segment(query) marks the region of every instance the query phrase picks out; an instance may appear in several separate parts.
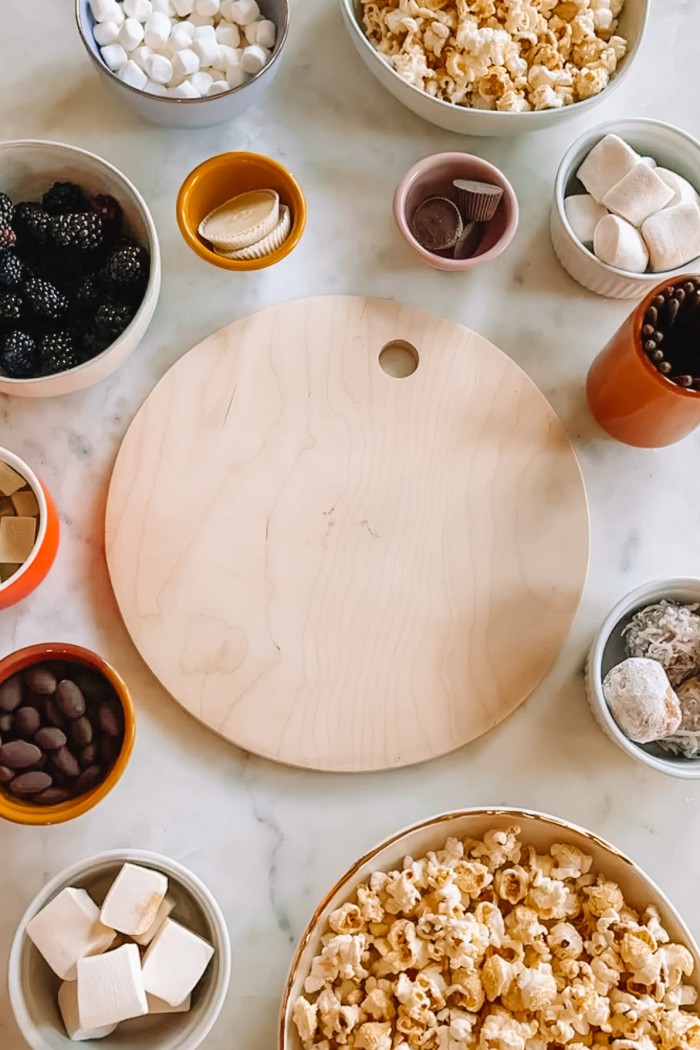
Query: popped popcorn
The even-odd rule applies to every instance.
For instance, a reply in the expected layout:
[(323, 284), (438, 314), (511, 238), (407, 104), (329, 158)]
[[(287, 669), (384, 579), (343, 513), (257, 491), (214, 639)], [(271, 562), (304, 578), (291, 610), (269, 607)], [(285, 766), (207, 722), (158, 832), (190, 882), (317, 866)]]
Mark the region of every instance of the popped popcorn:
[[(615, 33), (624, 0), (361, 0), (364, 28), (373, 46), (404, 80), (432, 96), (465, 107), (516, 112), (564, 107), (591, 97), (604, 90), (628, 48), (626, 39)], [(544, 73), (558, 74), (548, 78)]]
[[(400, 870), (373, 873), (351, 900), (332, 911), (301, 995), (292, 1006), (292, 1018), (305, 1050), (546, 1050), (553, 1045), (578, 1050), (700, 1050), (700, 1017), (692, 1011), (698, 992), (686, 981), (693, 973), (693, 956), (685, 946), (672, 943), (653, 905), (640, 914), (628, 906), (618, 885), (592, 869), (592, 858), (571, 844), (553, 844), (546, 854), (520, 842), (518, 826), (487, 832), (482, 841), (449, 839), (443, 849), (417, 859), (406, 857)], [(445, 12), (445, 0), (401, 0), (414, 18), (430, 3), (433, 17)], [(591, 4), (591, 10), (609, 10), (605, 0), (579, 0)], [(570, 5), (578, 11), (575, 0), (563, 0), (555, 9)], [(486, 9), (493, 0), (471, 0)], [(539, 0), (543, 12), (550, 0)]]

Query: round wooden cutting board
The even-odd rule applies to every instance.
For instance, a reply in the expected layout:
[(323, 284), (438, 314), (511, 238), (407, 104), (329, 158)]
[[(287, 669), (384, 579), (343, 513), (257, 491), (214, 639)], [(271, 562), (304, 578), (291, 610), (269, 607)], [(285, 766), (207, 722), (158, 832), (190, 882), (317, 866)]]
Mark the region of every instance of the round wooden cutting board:
[(483, 734), (513, 711), (551, 668), (577, 610), (588, 568), (589, 532), (586, 496), (577, 460), (565, 432), (543, 395), (513, 362), (485, 339), (452, 321), (394, 302), (352, 297), (320, 297), (285, 303), (241, 320), (209, 337), (179, 360), (147, 398), (125, 437), (114, 469), (107, 506), (106, 551), (113, 587), (127, 628), (146, 662), (168, 690), (195, 717), (244, 749), (289, 764), (335, 772), (393, 768), (439, 756)]

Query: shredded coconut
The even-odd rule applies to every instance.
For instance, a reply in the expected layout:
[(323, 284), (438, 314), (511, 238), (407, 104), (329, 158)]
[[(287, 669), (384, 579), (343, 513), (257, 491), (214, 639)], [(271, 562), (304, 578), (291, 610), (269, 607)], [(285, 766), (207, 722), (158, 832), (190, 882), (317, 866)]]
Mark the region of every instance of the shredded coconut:
[(685, 605), (664, 600), (638, 611), (622, 632), (625, 638), (627, 655), (633, 657), (645, 657), (655, 660), (663, 666), (672, 685), (676, 686), (689, 676), (700, 671), (700, 617), (696, 612), (698, 605)]
[(671, 753), (681, 755), (688, 758), (694, 758), (700, 755), (700, 677), (695, 676), (682, 683), (676, 691), (681, 709), (682, 719), (679, 729), (675, 733), (661, 741), (660, 745)]

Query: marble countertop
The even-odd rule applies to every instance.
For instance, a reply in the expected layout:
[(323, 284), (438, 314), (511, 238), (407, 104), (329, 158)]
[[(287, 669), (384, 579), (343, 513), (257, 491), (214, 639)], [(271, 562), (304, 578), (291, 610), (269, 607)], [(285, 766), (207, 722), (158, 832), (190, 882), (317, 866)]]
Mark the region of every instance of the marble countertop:
[[(362, 851), (398, 827), (446, 809), (492, 803), (537, 808), (588, 826), (630, 853), (664, 888), (700, 937), (700, 901), (689, 873), (700, 865), (700, 787), (666, 778), (632, 762), (597, 730), (585, 701), (580, 667), (595, 630), (613, 603), (634, 585), (664, 574), (700, 575), (698, 463), (700, 432), (664, 451), (633, 450), (606, 439), (587, 412), (582, 384), (590, 361), (630, 310), (630, 303), (600, 300), (574, 284), (558, 266), (548, 238), (548, 215), (556, 166), (567, 145), (587, 127), (582, 117), (556, 130), (518, 139), (463, 139), (421, 122), (386, 94), (366, 72), (347, 37), (336, 0), (292, 0), (292, 26), (281, 73), (262, 106), (229, 125), (197, 131), (160, 130), (138, 123), (103, 90), (84, 54), (72, 21), (73, 0), (36, 4), (4, 0), (0, 72), (0, 124), (4, 138), (47, 137), (89, 148), (119, 166), (140, 188), (153, 212), (164, 250), (163, 292), (151, 329), (137, 353), (113, 378), (81, 394), (41, 402), (0, 397), (0, 441), (28, 460), (45, 479), (60, 506), (64, 538), (54, 571), (34, 596), (0, 615), (0, 654), (37, 641), (70, 640), (96, 649), (122, 671), (136, 698), (139, 730), (135, 753), (123, 780), (97, 810), (69, 824), (45, 829), (0, 826), (0, 970), (4, 974), (13, 930), (30, 899), (60, 868), (100, 850), (127, 845), (164, 852), (188, 865), (207, 882), (225, 910), (233, 945), (233, 980), (223, 1015), (206, 1044), (208, 1050), (265, 1049), (274, 1044), (279, 996), (295, 940), (324, 891)], [(423, 766), (385, 774), (332, 776), (278, 767), (240, 752), (197, 724), (173, 702), (143, 664), (120, 620), (107, 576), (102, 542), (105, 493), (115, 453), (135, 411), (169, 366), (200, 339), (232, 320), (280, 300), (323, 293), (353, 293), (392, 297), (452, 317), (485, 335), (515, 359), (545, 392), (576, 443), (590, 496), (593, 556), (587, 590), (571, 635), (551, 675), (507, 722), (470, 746)], [(199, 161), (226, 149), (248, 149), (276, 156), (295, 172), (309, 200), (309, 225), (301, 244), (287, 260), (271, 270), (237, 276), (200, 262), (179, 237), (174, 214), (175, 195), (183, 178)], [(396, 182), (416, 159), (444, 149), (471, 149), (503, 168), (520, 196), (522, 219), (517, 239), (502, 258), (466, 277), (441, 274), (420, 266), (393, 228), (390, 203)], [(596, 122), (638, 115), (666, 119), (700, 135), (696, 77), (700, 8), (695, 0), (653, 0), (647, 41), (627, 82), (596, 110)], [(25, 1045), (13, 1021), (3, 978), (0, 982), (0, 1047), (19, 1050)], [(35, 43), (39, 19), (44, 43)]]

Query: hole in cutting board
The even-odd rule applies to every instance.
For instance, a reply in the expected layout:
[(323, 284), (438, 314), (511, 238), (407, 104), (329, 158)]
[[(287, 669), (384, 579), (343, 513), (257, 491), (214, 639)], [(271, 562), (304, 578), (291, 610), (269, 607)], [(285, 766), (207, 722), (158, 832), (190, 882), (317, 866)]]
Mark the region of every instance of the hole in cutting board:
[(415, 372), (419, 363), (419, 357), (418, 352), (412, 344), (404, 340), (391, 340), (383, 346), (379, 354), (379, 365), (386, 374), (394, 378), (406, 378)]

